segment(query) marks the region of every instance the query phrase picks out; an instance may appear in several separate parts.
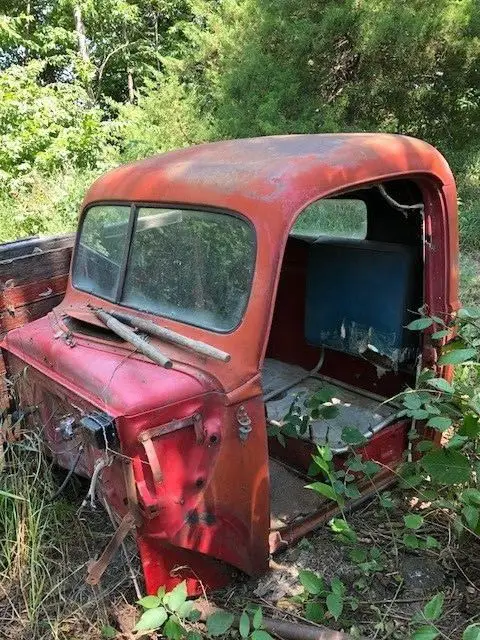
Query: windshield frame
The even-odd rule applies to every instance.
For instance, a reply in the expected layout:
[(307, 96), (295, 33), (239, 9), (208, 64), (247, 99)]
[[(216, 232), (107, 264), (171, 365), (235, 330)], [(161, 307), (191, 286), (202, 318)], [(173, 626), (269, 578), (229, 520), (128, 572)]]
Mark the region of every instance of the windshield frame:
[[(81, 211), (74, 244), (70, 275), (70, 283), (73, 289), (96, 297), (114, 304), (123, 309), (131, 309), (158, 318), (164, 318), (181, 325), (190, 326), (212, 333), (226, 335), (234, 333), (240, 326), (244, 319), (250, 303), (258, 258), (258, 241), (256, 228), (251, 219), (237, 211), (225, 208), (188, 203), (176, 202), (152, 202), (116, 200), (101, 200), (88, 203)], [(133, 242), (137, 219), (139, 210), (144, 208), (159, 209), (178, 209), (224, 215), (242, 220), (249, 226), (253, 245), (252, 252), (253, 257), (251, 275), (248, 282), (248, 293), (244, 307), (235, 326), (227, 330), (207, 326), (182, 319), (124, 304), (121, 300), (123, 293)], [(86, 216), (90, 209), (103, 206), (122, 206), (130, 209), (128, 221), (126, 241), (120, 267), (118, 283), (114, 298), (107, 298), (94, 291), (83, 289), (74, 283), (74, 274), (79, 252), (80, 241)]]

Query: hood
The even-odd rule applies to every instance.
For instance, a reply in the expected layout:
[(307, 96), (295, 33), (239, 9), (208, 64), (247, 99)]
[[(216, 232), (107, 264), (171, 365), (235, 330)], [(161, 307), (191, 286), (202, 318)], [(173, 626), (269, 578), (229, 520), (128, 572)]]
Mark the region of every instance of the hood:
[(66, 340), (66, 334), (54, 327), (50, 315), (8, 332), (1, 345), (3, 350), (15, 356), (74, 393), (113, 415), (133, 416), (214, 390), (214, 384), (200, 372), (183, 365), (176, 365), (171, 369), (166, 369), (143, 358), (117, 341), (108, 344), (106, 340), (100, 341), (75, 334), (72, 340)]

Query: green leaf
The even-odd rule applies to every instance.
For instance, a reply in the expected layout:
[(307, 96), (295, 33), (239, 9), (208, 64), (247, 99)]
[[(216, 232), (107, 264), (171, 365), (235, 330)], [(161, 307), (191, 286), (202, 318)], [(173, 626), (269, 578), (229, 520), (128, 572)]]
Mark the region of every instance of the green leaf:
[(434, 445), (432, 441), (430, 440), (424, 440), (416, 444), (416, 450), (419, 452), (425, 452), (431, 450)]
[(264, 630), (256, 629), (251, 635), (251, 640), (273, 640), (272, 636), (266, 631)]
[(458, 432), (460, 436), (461, 435), (465, 435), (473, 439), (477, 438), (480, 434), (480, 424), (479, 419), (476, 415), (472, 414), (466, 414), (463, 418), (462, 424)]
[(157, 597), (163, 599), (166, 593), (166, 587), (164, 586), (160, 586), (157, 591)]
[(426, 426), (431, 427), (437, 430), (442, 432), (447, 429), (453, 424), (451, 418), (443, 416), (435, 416), (429, 419)]
[(342, 613), (344, 604), (343, 597), (336, 593), (329, 593), (326, 599), (327, 608), (330, 614), (335, 618), (336, 622)]
[(393, 501), (390, 496), (382, 494), (380, 496), (380, 505), (384, 508), (388, 509), (392, 509), (395, 507), (395, 503)]
[(406, 328), (414, 331), (423, 330), (431, 326), (434, 322), (432, 318), (428, 317), (421, 317), (414, 320), (407, 325), (406, 324)]
[(448, 336), (450, 332), (448, 329), (444, 329), (444, 330), (437, 331), (431, 334), (431, 338), (434, 340), (439, 340), (444, 338)]
[(190, 620), (190, 615), (193, 609), (194, 604), (193, 601), (188, 601), (188, 600), (183, 603), (183, 604), (179, 606), (176, 612), (179, 618), (183, 619), (185, 618), (189, 618)]
[(426, 547), (427, 549), (431, 549), (440, 548), (441, 546), (440, 542), (435, 538), (432, 536), (427, 536), (426, 539)]
[(192, 609), (188, 615), (188, 620), (191, 622), (197, 622), (201, 617), (201, 613), (199, 610), (192, 608)]
[(305, 612), (305, 617), (310, 621), (318, 623), (323, 621), (325, 616), (325, 612), (322, 606), (318, 602), (314, 601), (308, 601), (306, 605)]
[(346, 444), (353, 445), (357, 445), (362, 444), (367, 441), (365, 437), (357, 428), (351, 427), (345, 427), (342, 431), (341, 437), (342, 441)]
[(423, 409), (419, 409), (411, 412), (411, 417), (412, 417), (417, 420), (425, 420), (429, 418), (430, 414), (427, 410)]
[(417, 393), (413, 392), (407, 392), (403, 398), (403, 402), (404, 406), (408, 408), (413, 410), (420, 409), (423, 403), (422, 399)]
[(240, 617), (239, 624), (239, 630), (240, 636), (244, 639), (248, 638), (248, 637), (250, 633), (250, 620), (248, 614), (244, 611), (243, 611)]
[(178, 619), (175, 615), (171, 615), (165, 624), (162, 631), (165, 636), (170, 640), (181, 640), (184, 635), (184, 630)]
[(320, 482), (316, 482), (311, 484), (310, 484), (305, 487), (314, 491), (324, 496), (333, 501), (337, 501), (339, 497), (332, 487), (324, 483)]
[(258, 607), (255, 612), (253, 616), (252, 623), (254, 629), (260, 629), (262, 625), (263, 621), (263, 617), (262, 608)]
[(421, 627), (415, 631), (411, 637), (411, 640), (435, 640), (439, 636), (439, 632), (433, 626), (427, 625)]
[(354, 530), (347, 521), (342, 518), (333, 518), (329, 521), (329, 525), (333, 533), (350, 542), (357, 543), (357, 535)]
[(454, 393), (454, 389), (452, 385), (442, 378), (432, 378), (428, 380), (427, 379), (426, 384), (439, 391), (450, 394)]
[(407, 548), (416, 549), (418, 549), (419, 545), (419, 540), (416, 535), (410, 534), (404, 534), (403, 538), (403, 542)]
[(472, 624), (467, 627), (464, 631), (462, 636), (462, 640), (480, 640), (480, 624)]
[(164, 607), (156, 607), (158, 608), (149, 609), (145, 610), (137, 623), (134, 628), (135, 631), (144, 630), (154, 630), (160, 628), (164, 624), (168, 617), (167, 612)]
[(455, 434), (446, 442), (445, 447), (447, 449), (459, 449), (463, 447), (463, 445), (470, 439), (466, 436), (462, 436), (457, 434)]
[(480, 516), (480, 512), (478, 508), (471, 505), (467, 505), (463, 507), (461, 512), (468, 526), (472, 530), (476, 530), (478, 525)]
[(108, 625), (102, 627), (101, 632), (101, 637), (106, 640), (110, 640), (116, 638), (117, 634), (117, 630), (114, 628)]
[(207, 618), (206, 623), (207, 631), (210, 636), (216, 637), (221, 636), (229, 630), (233, 624), (234, 620), (234, 615), (227, 612), (220, 611), (215, 613), (214, 613)]
[(187, 597), (187, 593), (186, 582), (182, 581), (170, 592), (166, 595), (164, 599), (164, 603), (171, 611), (176, 612), (185, 602)]
[(345, 584), (337, 577), (335, 575), (331, 581), (330, 585), (332, 592), (338, 595), (342, 596), (345, 594), (346, 590)]
[(367, 460), (364, 464), (364, 474), (370, 477), (374, 475), (379, 471), (381, 467), (378, 464), (371, 460)]
[(361, 494), (358, 488), (355, 484), (350, 484), (346, 486), (345, 487), (344, 492), (346, 497), (351, 499), (355, 499), (359, 497), (360, 497)]
[(186, 640), (202, 640), (202, 635), (198, 632), (193, 630), (189, 630), (186, 637)]
[(424, 520), (422, 516), (417, 514), (408, 514), (403, 517), (404, 521), (406, 527), (410, 529), (415, 530), (419, 529), (423, 524)]
[(301, 570), (299, 573), (299, 578), (300, 582), (304, 588), (309, 594), (314, 595), (318, 595), (324, 592), (325, 588), (323, 579), (311, 571), (305, 570)]
[(445, 597), (444, 592), (440, 592), (433, 597), (423, 608), (423, 613), (427, 621), (432, 621), (437, 620), (440, 616), (443, 610), (444, 599)]
[(317, 451), (321, 458), (328, 462), (330, 462), (333, 458), (333, 453), (329, 446), (327, 445), (323, 445), (325, 446), (317, 446)]
[(156, 596), (150, 595), (151, 596), (146, 596), (137, 601), (137, 603), (145, 609), (150, 609), (158, 607), (161, 605), (161, 600), (160, 598)]
[(480, 506), (480, 490), (473, 488), (469, 488), (464, 490), (460, 497), (463, 502), (475, 504)]
[(435, 405), (430, 403), (427, 403), (424, 405), (426, 412), (427, 410), (430, 415), (439, 415), (441, 412), (439, 408)]
[(467, 482), (470, 478), (471, 470), (469, 459), (463, 454), (456, 450), (436, 449), (427, 453), (420, 461), (421, 465), (434, 482), (444, 485), (453, 485)]
[(463, 319), (480, 319), (480, 307), (465, 307), (467, 308), (462, 308), (458, 310), (457, 315), (458, 318)]
[(454, 365), (459, 364), (475, 359), (477, 355), (477, 350), (473, 348), (469, 348), (467, 349), (459, 349), (453, 350), (443, 354), (439, 359), (438, 362), (441, 365)]
[(319, 411), (321, 416), (325, 419), (332, 419), (336, 417), (338, 415), (339, 411), (339, 407), (335, 405), (327, 406), (329, 405), (321, 407)]

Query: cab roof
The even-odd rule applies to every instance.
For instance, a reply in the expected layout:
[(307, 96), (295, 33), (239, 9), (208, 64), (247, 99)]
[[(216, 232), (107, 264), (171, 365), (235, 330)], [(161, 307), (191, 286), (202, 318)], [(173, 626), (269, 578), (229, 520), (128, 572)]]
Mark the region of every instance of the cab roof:
[(443, 156), (431, 145), (414, 138), (390, 134), (349, 133), (345, 134), (315, 134), (274, 136), (224, 141), (200, 145), (173, 151), (121, 166), (100, 177), (92, 186), (85, 197), (84, 206), (94, 202), (117, 201), (180, 203), (259, 211), (255, 206), (261, 201), (279, 210), (290, 209), (292, 213), (308, 201), (364, 183), (381, 181), (414, 174), (429, 175), (445, 185), (453, 182), (453, 176)]

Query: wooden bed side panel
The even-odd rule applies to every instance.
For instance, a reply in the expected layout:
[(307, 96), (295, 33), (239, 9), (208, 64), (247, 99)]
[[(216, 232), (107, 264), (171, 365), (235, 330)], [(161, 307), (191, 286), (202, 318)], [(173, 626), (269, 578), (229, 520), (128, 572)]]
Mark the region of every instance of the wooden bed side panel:
[[(35, 237), (0, 245), (0, 340), (9, 331), (44, 316), (55, 306), (59, 304), (65, 294), (74, 239), (73, 234), (41, 238)], [(6, 379), (8, 375), (6, 364), (0, 353), (0, 412), (9, 407), (9, 397)]]

